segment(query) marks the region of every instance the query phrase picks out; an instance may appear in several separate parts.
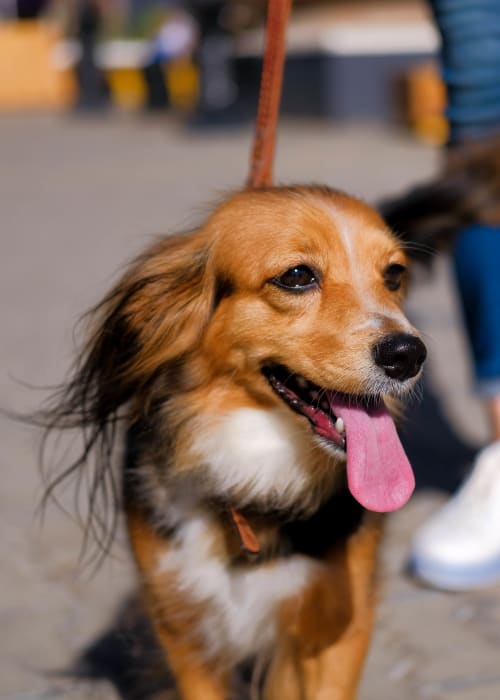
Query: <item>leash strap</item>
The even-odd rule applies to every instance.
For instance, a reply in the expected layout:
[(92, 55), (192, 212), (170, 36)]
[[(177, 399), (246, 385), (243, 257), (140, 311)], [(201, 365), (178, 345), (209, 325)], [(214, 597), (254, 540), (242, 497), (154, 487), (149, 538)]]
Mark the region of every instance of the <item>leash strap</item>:
[(250, 166), (250, 172), (247, 184), (248, 188), (257, 188), (272, 185), (272, 175), (276, 137), (276, 129), (281, 98), (282, 85), (286, 47), (286, 30), (291, 8), (291, 0), (269, 0), (266, 28), (266, 36), (257, 117)]
[[(268, 0), (265, 46), (257, 114), (247, 187), (256, 188), (272, 185), (272, 175), (276, 138), (276, 132), (281, 96), (286, 48), (286, 30), (291, 9), (291, 0)], [(234, 508), (230, 508), (230, 517), (239, 538), (242, 551), (249, 557), (259, 556), (261, 550), (259, 542), (251, 526), (242, 514)]]

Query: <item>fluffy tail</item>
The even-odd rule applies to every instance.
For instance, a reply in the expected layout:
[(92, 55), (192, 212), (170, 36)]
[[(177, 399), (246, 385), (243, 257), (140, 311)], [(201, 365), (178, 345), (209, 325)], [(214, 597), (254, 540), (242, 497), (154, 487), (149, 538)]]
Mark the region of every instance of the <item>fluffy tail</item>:
[(448, 154), (446, 166), (436, 179), (419, 186), (402, 196), (381, 202), (378, 208), (390, 227), (408, 246), (409, 253), (414, 258), (430, 261), (428, 253), (450, 245), (456, 233), (470, 223), (481, 223), (489, 225), (500, 225), (500, 137), (455, 149)]

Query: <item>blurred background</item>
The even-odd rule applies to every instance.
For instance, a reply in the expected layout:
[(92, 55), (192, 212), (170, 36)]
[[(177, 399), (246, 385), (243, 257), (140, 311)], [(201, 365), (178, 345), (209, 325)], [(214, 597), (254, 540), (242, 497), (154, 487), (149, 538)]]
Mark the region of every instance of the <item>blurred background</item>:
[[(35, 110), (113, 110), (136, 113), (147, 110), (174, 112), (188, 123), (199, 126), (241, 124), (253, 118), (259, 82), (266, 0), (0, 0), (0, 111)], [(446, 138), (446, 124), (442, 116), (444, 93), (434, 61), (438, 43), (437, 34), (422, 3), (414, 0), (367, 2), (362, 0), (323, 2), (297, 1), (289, 31), (288, 54), (283, 100), (283, 114), (320, 117), (338, 121), (367, 120), (406, 123), (421, 137), (436, 143)]]
[[(259, 83), (265, 3), (257, 0), (170, 0), (0, 0), (0, 314), (0, 406), (8, 411), (32, 412), (66, 373), (75, 352), (77, 319), (108, 290), (125, 263), (155, 235), (194, 225), (225, 192), (242, 186), (246, 178)], [(446, 141), (445, 98), (436, 62), (439, 41), (425, 3), (413, 0), (307, 2), (295, 2), (290, 29), (276, 172), (277, 183), (322, 181), (375, 203), (437, 173), (440, 145)], [(456, 485), (486, 433), (484, 417), (470, 390), (468, 358), (446, 256), (436, 259), (432, 273), (415, 267), (408, 307), (412, 319), (424, 332), (430, 355), (423, 399), (410, 407), (402, 433), (417, 473), (418, 493), (406, 508), (390, 517), (382, 564), (382, 595), (375, 637), (360, 696), (361, 700), (441, 699), (452, 700), (493, 700), (500, 697), (500, 590), (450, 595), (418, 587), (404, 572), (410, 534)], [(51, 506), (42, 528), (35, 510), (42, 490), (36, 455), (41, 436), (33, 429), (0, 416), (1, 473), (0, 508), (0, 700), (102, 699), (157, 700), (176, 697), (160, 690), (168, 678), (134, 595), (135, 583), (122, 532), (113, 553), (96, 572), (78, 562), (83, 533), (72, 517)], [(74, 514), (74, 491), (71, 484), (59, 495), (63, 506)]]

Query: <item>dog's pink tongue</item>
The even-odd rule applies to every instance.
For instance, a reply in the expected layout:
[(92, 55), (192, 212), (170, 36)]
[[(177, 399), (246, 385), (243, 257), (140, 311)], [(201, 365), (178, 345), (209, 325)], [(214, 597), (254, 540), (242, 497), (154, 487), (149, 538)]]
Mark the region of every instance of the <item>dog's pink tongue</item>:
[(347, 474), (349, 490), (359, 503), (369, 510), (380, 512), (390, 512), (405, 505), (414, 490), (415, 484), (413, 472), (397, 434), (394, 422), (384, 405), (373, 409), (367, 409), (361, 406), (347, 406), (330, 395), (330, 401), (333, 412), (344, 421), (346, 434)]

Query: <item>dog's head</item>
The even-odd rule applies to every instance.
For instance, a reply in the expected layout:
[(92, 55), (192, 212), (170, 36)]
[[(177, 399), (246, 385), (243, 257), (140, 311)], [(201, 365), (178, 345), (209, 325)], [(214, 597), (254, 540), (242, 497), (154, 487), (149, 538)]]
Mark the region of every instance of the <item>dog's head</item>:
[[(216, 289), (215, 302), (205, 326), (201, 346), (202, 355), (221, 373), (230, 373), (247, 386), (247, 392), (268, 391), (268, 383), (276, 390), (284, 376), (299, 375), (318, 387), (354, 396), (402, 395), (412, 386), (425, 358), (424, 346), (401, 309), (406, 283), (406, 258), (397, 241), (374, 211), (361, 202), (341, 193), (319, 188), (295, 188), (237, 195), (218, 210), (202, 233), (210, 242), (210, 276)], [(260, 372), (267, 378), (267, 383), (259, 378)]]
[(346, 463), (350, 490), (363, 505), (378, 510), (391, 510), (406, 501), (414, 485), (384, 402), (384, 396), (401, 397), (413, 387), (425, 357), (425, 347), (401, 309), (406, 283), (406, 258), (399, 244), (378, 215), (366, 205), (340, 192), (318, 187), (293, 187), (241, 192), (222, 204), (201, 228), (189, 235), (164, 238), (139, 258), (99, 308), (100, 319), (71, 392), (72, 408), (82, 403), (82, 423), (92, 423), (101, 433), (121, 408), (127, 405), (129, 419), (158, 423), (165, 442), (175, 454), (175, 468), (184, 474), (200, 473), (210, 495), (225, 497), (239, 505), (257, 502), (280, 508), (311, 500)]

